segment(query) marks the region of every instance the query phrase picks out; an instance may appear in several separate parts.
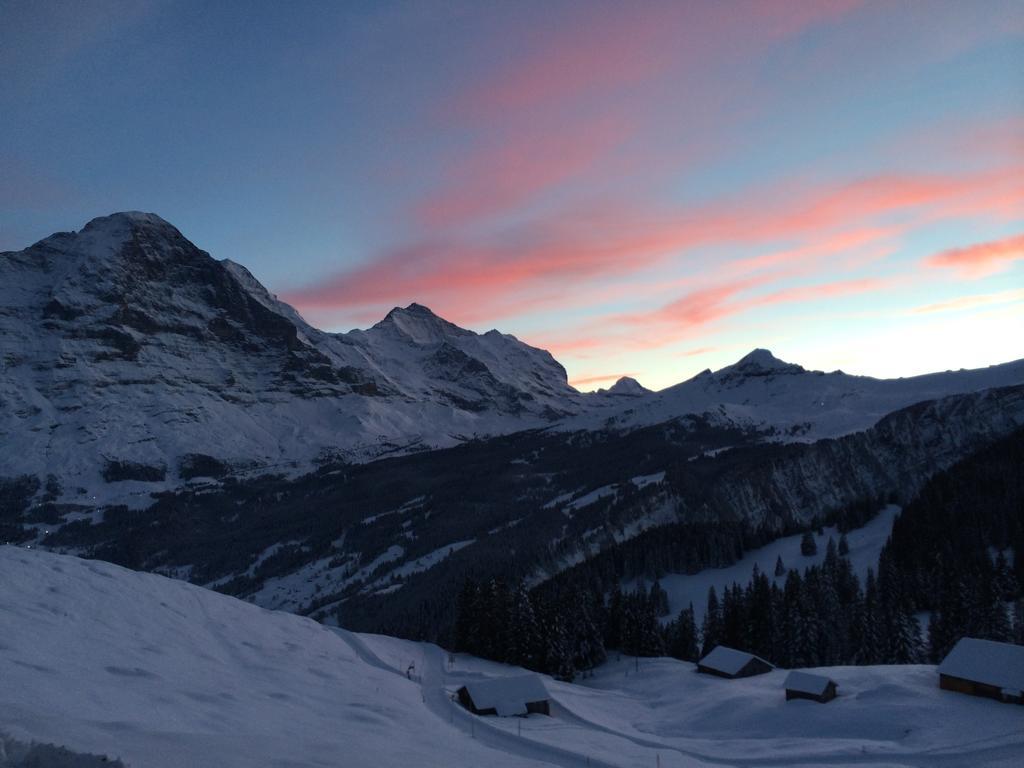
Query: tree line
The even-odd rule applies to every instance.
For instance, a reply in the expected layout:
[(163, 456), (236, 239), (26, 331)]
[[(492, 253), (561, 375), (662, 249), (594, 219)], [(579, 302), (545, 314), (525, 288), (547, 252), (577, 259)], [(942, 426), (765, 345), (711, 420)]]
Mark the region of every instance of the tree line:
[[(602, 662), (611, 648), (635, 656), (671, 656), (693, 662), (720, 644), (749, 651), (783, 667), (912, 663), (941, 660), (960, 637), (970, 636), (1024, 644), (1024, 602), (1021, 590), (1024, 561), (1007, 553), (1024, 552), (1024, 480), (1014, 467), (1024, 466), (1024, 435), (1022, 431), (939, 475), (900, 514), (877, 562), (862, 583), (850, 563), (845, 536), (828, 542), (823, 561), (800, 572), (777, 561), (773, 580), (756, 566), (747, 585), (731, 584), (720, 595), (711, 587), (700, 626), (691, 604), (668, 622), (668, 597), (656, 578), (648, 589), (623, 590), (618, 580), (609, 588), (601, 573), (583, 571), (573, 579), (555, 580), (531, 589), (495, 578), (480, 584), (468, 579), (459, 598), (454, 643), (458, 650), (570, 679)], [(808, 535), (801, 541), (803, 554), (813, 554), (814, 537)], [(917, 615), (931, 613), (927, 631), (922, 631)]]

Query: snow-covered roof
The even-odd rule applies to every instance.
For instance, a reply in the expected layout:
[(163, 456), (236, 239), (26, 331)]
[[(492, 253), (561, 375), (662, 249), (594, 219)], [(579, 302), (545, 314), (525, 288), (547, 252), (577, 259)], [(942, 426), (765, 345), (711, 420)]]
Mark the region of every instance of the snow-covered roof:
[(699, 665), (713, 669), (726, 674), (736, 674), (753, 659), (757, 659), (768, 665), (773, 666), (768, 662), (750, 653), (719, 645), (714, 648), (707, 656), (700, 660)]
[(535, 675), (514, 676), (467, 683), (466, 687), (477, 710), (495, 709), (499, 716), (513, 716), (527, 713), (526, 704), (549, 699), (549, 695), (541, 679)]
[(956, 645), (937, 668), (938, 673), (997, 687), (1005, 691), (1014, 692), (1024, 690), (1024, 646), (981, 639), (964, 637)]
[(834, 682), (830, 678), (801, 671), (791, 671), (786, 678), (784, 686), (786, 690), (790, 690), (813, 695), (821, 695), (825, 693), (830, 683)]

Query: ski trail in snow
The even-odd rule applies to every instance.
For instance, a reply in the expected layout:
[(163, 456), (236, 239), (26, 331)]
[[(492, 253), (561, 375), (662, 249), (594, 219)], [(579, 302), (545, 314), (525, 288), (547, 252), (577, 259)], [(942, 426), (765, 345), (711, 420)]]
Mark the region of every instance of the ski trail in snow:
[(544, 761), (567, 768), (619, 768), (615, 764), (593, 757), (517, 735), (491, 725), (484, 719), (470, 713), (450, 699), (445, 688), (444, 653), (440, 648), (433, 646), (426, 649), (425, 668), (422, 683), (426, 705), (441, 719), (448, 718), (451, 724), (457, 724), (461, 731), (469, 731), (474, 738), (490, 746), (533, 759)]
[(399, 670), (388, 664), (373, 652), (357, 634), (339, 627), (326, 627), (343, 639), (356, 654), (360, 660), (369, 665), (394, 674), (404, 678), (406, 675)]
[[(612, 763), (512, 734), (489, 724), (484, 719), (470, 713), (450, 699), (445, 688), (444, 652), (437, 646), (424, 646), (424, 669), (420, 683), (424, 704), (438, 719), (467, 734), (481, 743), (507, 753), (564, 768), (621, 768)], [(405, 673), (388, 664), (375, 654), (358, 635), (344, 629), (331, 627), (365, 663), (405, 678)]]

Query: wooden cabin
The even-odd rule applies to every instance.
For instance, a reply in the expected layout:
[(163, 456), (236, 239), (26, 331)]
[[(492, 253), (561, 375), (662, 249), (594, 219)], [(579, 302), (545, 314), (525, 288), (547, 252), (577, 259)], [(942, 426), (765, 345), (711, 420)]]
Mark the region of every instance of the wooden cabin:
[(790, 672), (785, 681), (786, 700), (799, 699), (805, 699), (822, 703), (826, 703), (836, 697), (838, 685), (835, 681), (827, 677), (796, 670)]
[(731, 679), (747, 677), (766, 673), (774, 669), (772, 664), (752, 654), (720, 645), (715, 647), (711, 652), (698, 662), (697, 667), (698, 672)]
[(995, 699), (1000, 701), (1024, 704), (1024, 646), (988, 640), (965, 637), (960, 639), (938, 667), (940, 689), (947, 690)]
[(550, 715), (550, 697), (540, 677), (536, 675), (497, 678), (468, 683), (456, 691), (461, 704), (468, 710), (478, 715), (515, 716), (523, 716), (532, 713)]

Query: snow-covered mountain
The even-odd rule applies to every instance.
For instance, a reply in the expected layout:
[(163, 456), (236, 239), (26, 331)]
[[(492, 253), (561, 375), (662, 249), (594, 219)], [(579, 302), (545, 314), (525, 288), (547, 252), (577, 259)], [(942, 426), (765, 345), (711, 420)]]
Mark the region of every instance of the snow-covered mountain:
[[(715, 372), (706, 370), (686, 382), (596, 412), (592, 411), (564, 420), (565, 428), (575, 429), (593, 427), (627, 429), (661, 423), (686, 414), (703, 414), (721, 424), (737, 425), (766, 432), (775, 440), (807, 442), (861, 431), (877, 423), (883, 416), (910, 405), (947, 396), (1024, 383), (1024, 360), (973, 370), (950, 371), (900, 379), (878, 379), (835, 372), (809, 371), (798, 365), (779, 360), (768, 350), (757, 348), (736, 363)], [(620, 391), (633, 394), (636, 387), (627, 383)], [(622, 384), (624, 380), (607, 392), (612, 393)]]
[(395, 451), (451, 445), (467, 438), (545, 424), (579, 408), (580, 395), (568, 385), (564, 369), (547, 353), (494, 330), (482, 335), (456, 327), (419, 305), (397, 308), (370, 330), (331, 335), (310, 327), (290, 306), (278, 301), (239, 264), (215, 260), (154, 214), (122, 213), (90, 221), (79, 233), (58, 233), (24, 250), (0, 254), (0, 337), (4, 339), (0, 380), (0, 437), (6, 449), (0, 457), (0, 477), (54, 474), (67, 496), (103, 495), (104, 480), (119, 483), (119, 494), (179, 484), (180, 478), (248, 467), (281, 471), (304, 470), (324, 455), (360, 460)]
[(886, 414), (919, 401), (1024, 382), (1024, 360), (980, 370), (889, 380), (807, 371), (758, 349), (735, 364), (653, 394), (629, 377), (598, 393), (580, 394), (568, 384), (565, 370), (549, 353), (494, 330), (481, 334), (460, 328), (417, 304), (395, 309), (372, 328), (337, 335), (313, 328), (291, 307), (275, 298), (241, 264), (215, 260), (155, 214), (121, 213), (93, 220), (77, 233), (57, 233), (20, 252), (0, 253), (0, 437), (0, 481), (18, 478), (24, 492), (66, 501), (149, 503), (152, 492), (181, 486), (192, 478), (270, 472), (297, 475), (330, 460), (358, 461), (454, 445), (470, 439), (551, 426), (564, 430), (630, 430), (695, 414), (710, 422), (779, 441), (809, 441), (867, 429)]
[(607, 390), (603, 389), (598, 390), (599, 394), (606, 394), (620, 396), (640, 396), (651, 393), (651, 391), (642, 386), (637, 380), (631, 377), (625, 376), (620, 378)]

